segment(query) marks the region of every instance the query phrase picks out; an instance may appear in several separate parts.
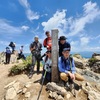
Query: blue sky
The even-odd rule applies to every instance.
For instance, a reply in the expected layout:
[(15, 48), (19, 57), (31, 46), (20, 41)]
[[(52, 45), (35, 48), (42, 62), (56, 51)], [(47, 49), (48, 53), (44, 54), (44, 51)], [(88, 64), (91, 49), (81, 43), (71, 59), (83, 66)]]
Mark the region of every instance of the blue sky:
[(45, 38), (45, 31), (49, 30), (50, 31), (53, 29), (57, 28), (59, 31), (59, 36), (64, 35), (69, 39), (67, 41), (71, 43), (73, 53), (74, 52), (90, 51), (97, 52), (95, 51), (100, 51), (100, 0), (1, 0), (0, 3), (0, 52), (4, 51), (6, 46), (8, 45), (10, 41), (12, 41), (16, 43), (16, 49), (19, 50), (20, 46), (23, 45), (24, 45), (24, 52), (30, 52), (29, 50), (29, 46), (30, 44), (33, 40), (35, 35), (38, 35), (41, 43), (43, 43), (43, 39)]

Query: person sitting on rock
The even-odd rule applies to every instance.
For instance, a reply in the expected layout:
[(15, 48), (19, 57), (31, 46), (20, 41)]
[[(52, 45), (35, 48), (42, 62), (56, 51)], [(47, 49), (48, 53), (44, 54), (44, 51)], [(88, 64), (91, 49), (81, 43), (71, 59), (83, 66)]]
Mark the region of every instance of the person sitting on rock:
[(63, 80), (66, 84), (69, 80), (72, 84), (74, 80), (83, 81), (84, 81), (84, 78), (80, 75), (77, 73), (76, 72), (74, 61), (75, 60), (71, 57), (70, 56), (70, 48), (64, 48), (62, 54), (64, 55), (60, 57), (59, 58), (58, 63), (58, 67), (60, 72), (60, 76), (61, 80)]

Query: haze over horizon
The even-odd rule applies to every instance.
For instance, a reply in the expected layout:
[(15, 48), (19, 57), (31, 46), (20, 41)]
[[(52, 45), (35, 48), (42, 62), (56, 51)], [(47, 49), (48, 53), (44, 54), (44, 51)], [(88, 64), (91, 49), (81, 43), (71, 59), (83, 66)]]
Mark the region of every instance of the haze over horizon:
[[(24, 52), (29, 53), (29, 46), (31, 42), (32, 42), (35, 35), (38, 35), (41, 42), (42, 44), (45, 37), (45, 31), (50, 31), (55, 28), (57, 28), (59, 31), (59, 36), (64, 35), (69, 39), (66, 40), (70, 43), (71, 43), (72, 48), (72, 52), (82, 52), (86, 51), (91, 52), (100, 52), (100, 0), (45, 0), (18, 0), (2, 0), (0, 3), (0, 52), (4, 51), (6, 46), (8, 46), (11, 41), (15, 42), (16, 44), (16, 49), (19, 50), (20, 46), (23, 45), (24, 45)], [(42, 50), (45, 51), (45, 49)]]

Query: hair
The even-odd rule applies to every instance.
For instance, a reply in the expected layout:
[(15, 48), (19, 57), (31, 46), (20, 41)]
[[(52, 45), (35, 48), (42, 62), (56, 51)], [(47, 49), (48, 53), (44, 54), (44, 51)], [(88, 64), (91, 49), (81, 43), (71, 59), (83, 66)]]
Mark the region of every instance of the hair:
[(51, 32), (47, 31), (45, 33), (46, 35), (50, 33)]

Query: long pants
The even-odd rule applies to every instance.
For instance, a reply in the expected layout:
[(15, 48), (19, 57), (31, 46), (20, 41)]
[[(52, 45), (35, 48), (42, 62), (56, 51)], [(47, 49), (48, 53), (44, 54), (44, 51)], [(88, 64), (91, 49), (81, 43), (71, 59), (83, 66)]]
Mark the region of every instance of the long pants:
[(40, 60), (41, 54), (37, 54), (36, 53), (32, 54), (32, 65), (30, 69), (30, 73), (33, 73), (34, 72), (34, 68), (36, 61), (37, 63), (37, 72), (39, 72), (40, 68)]
[[(67, 82), (68, 80), (69, 75), (65, 73), (60, 73), (60, 77), (63, 81)], [(84, 77), (77, 73), (75, 73), (75, 80), (82, 81), (84, 81)]]
[(9, 64), (10, 62), (10, 60), (11, 54), (7, 53), (6, 54), (6, 64)]

